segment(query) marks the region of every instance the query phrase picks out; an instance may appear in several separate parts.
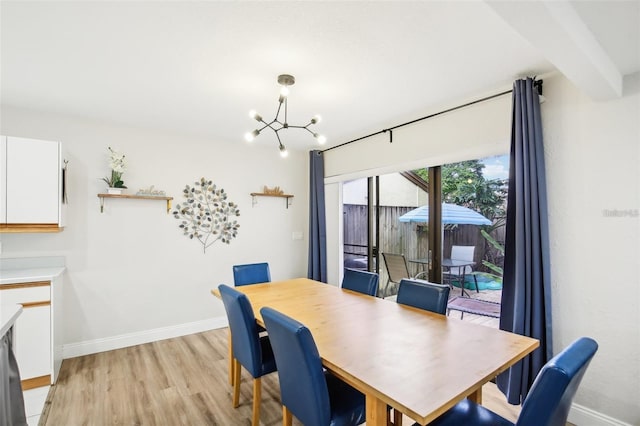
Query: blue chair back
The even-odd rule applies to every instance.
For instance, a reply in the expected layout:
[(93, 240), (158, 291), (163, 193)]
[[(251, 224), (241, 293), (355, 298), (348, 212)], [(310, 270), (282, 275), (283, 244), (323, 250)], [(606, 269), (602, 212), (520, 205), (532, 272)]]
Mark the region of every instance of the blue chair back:
[(297, 418), (306, 426), (325, 426), (330, 424), (331, 416), (331, 410), (328, 389), (320, 357), (314, 340), (308, 328), (295, 320), (271, 308), (265, 307), (260, 311), (270, 337), (278, 369), (282, 404)]
[(521, 426), (565, 426), (573, 398), (588, 366), (598, 348), (597, 344), (592, 338), (583, 337), (578, 339), (549, 361), (538, 374), (522, 406), (521, 412), (516, 425)]
[(442, 315), (446, 314), (450, 288), (446, 285), (432, 283), (425, 281), (421, 281), (406, 279), (400, 280), (396, 302), (398, 303), (437, 313)]
[(358, 292), (372, 296), (376, 296), (378, 291), (379, 277), (377, 273), (346, 268), (345, 269), (342, 284), (342, 288)]
[(257, 323), (250, 303), (247, 296), (228, 286), (221, 283), (218, 288), (226, 311), (232, 338), (232, 347), (233, 355), (251, 374), (254, 378), (261, 377), (263, 371), (262, 358), (262, 346)]
[(234, 285), (239, 286), (260, 283), (269, 282), (271, 281), (269, 264), (265, 262), (264, 263), (260, 263), (237, 265), (233, 265)]

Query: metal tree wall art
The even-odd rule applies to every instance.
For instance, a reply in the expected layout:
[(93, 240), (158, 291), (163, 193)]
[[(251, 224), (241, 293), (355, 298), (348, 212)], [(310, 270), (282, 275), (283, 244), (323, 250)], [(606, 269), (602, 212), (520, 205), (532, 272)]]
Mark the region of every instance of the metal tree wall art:
[(235, 203), (227, 201), (227, 195), (223, 189), (218, 187), (209, 180), (201, 177), (200, 181), (195, 181), (194, 186), (186, 185), (182, 195), (187, 199), (183, 204), (177, 204), (173, 213), (175, 218), (181, 221), (179, 227), (183, 230), (183, 234), (191, 239), (196, 238), (203, 244), (203, 250), (206, 254), (206, 249), (214, 243), (219, 240), (227, 244), (236, 236), (240, 224), (233, 218), (240, 215), (238, 207)]

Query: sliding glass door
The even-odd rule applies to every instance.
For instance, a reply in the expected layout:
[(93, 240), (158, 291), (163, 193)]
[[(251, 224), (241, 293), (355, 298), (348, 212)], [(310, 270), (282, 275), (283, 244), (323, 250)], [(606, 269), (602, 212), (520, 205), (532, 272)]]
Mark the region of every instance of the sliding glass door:
[[(433, 167), (369, 177), (343, 183), (344, 267), (373, 271), (380, 274), (381, 295), (389, 296), (396, 293), (398, 279), (391, 276), (381, 254), (402, 255), (407, 266), (405, 275), (413, 277), (420, 273), (420, 278), (439, 283), (453, 281), (453, 286), (465, 286), (464, 281), (486, 276), (500, 281), (502, 262), (501, 242), (503, 238), (504, 213), (506, 209), (506, 179), (508, 171), (505, 156), (479, 160), (473, 160)], [(472, 255), (464, 271), (479, 272), (483, 275), (459, 276), (460, 267), (452, 272), (451, 260), (463, 261)], [(464, 259), (454, 259), (463, 255)]]

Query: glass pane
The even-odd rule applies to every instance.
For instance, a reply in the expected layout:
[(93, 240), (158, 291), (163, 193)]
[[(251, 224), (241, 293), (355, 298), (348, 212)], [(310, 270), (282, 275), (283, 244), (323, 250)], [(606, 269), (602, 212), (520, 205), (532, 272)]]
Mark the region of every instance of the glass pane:
[(369, 265), (367, 259), (368, 238), (367, 185), (367, 178), (360, 179), (344, 182), (343, 187), (343, 237), (344, 267), (362, 270), (369, 270)]
[[(443, 248), (442, 253), (443, 281), (452, 285), (452, 295), (478, 297), (482, 289), (501, 289), (504, 235), (508, 171), (508, 157), (505, 155), (442, 165), (443, 231)], [(498, 302), (501, 295), (487, 292), (483, 297), (496, 298)]]

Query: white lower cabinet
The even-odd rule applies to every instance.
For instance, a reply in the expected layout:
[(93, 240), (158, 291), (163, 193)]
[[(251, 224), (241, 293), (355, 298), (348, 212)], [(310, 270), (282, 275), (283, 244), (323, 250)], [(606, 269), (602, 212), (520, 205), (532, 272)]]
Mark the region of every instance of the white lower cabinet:
[(23, 305), (23, 312), (16, 322), (14, 328), (14, 349), (24, 390), (48, 385), (53, 383), (54, 375), (52, 359), (53, 355), (52, 330), (51, 281), (45, 281), (0, 285), (0, 305), (17, 304)]
[(24, 307), (23, 312), (16, 325), (16, 332), (15, 353), (19, 363), (19, 368), (23, 382), (27, 380), (47, 384), (51, 384), (51, 355), (50, 348), (51, 344), (50, 323), (50, 305), (44, 305), (42, 306)]

